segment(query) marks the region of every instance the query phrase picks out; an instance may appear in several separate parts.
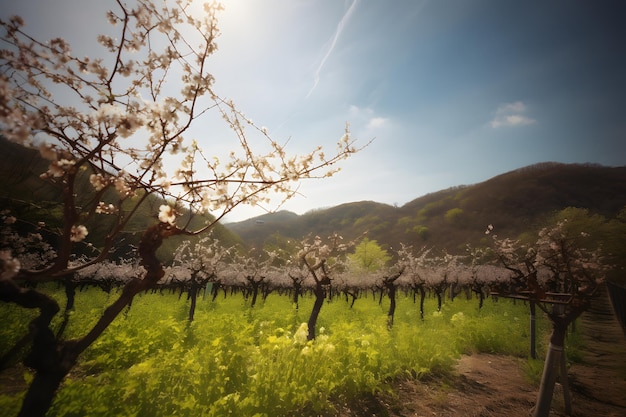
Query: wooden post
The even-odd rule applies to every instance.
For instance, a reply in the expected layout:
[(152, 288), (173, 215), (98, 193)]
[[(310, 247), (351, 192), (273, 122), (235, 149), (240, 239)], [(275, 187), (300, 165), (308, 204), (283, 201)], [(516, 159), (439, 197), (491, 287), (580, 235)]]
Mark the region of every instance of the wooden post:
[(564, 353), (563, 350), (563, 346), (556, 346), (550, 343), (545, 363), (538, 395), (537, 403), (533, 413), (533, 417), (549, 417), (556, 379), (559, 372), (561, 361), (561, 357)]
[(536, 359), (536, 306), (534, 300), (530, 300), (530, 355), (532, 359)]
[(566, 415), (571, 415), (572, 403), (571, 399), (571, 395), (569, 387), (567, 369), (566, 362), (566, 358), (565, 354), (561, 355), (560, 368), (560, 381), (562, 386), (564, 399), (564, 410)]

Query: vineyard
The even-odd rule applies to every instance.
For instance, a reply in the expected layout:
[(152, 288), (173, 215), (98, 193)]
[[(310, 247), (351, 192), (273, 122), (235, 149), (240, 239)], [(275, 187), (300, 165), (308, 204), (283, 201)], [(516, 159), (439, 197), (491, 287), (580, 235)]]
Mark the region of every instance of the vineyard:
[[(394, 327), (390, 329), (387, 322), (388, 296), (382, 299), (374, 293), (365, 293), (353, 303), (340, 294), (327, 300), (320, 315), (317, 339), (308, 342), (306, 322), (315, 298), (305, 294), (297, 309), (291, 296), (272, 293), (253, 307), (240, 293), (212, 298), (209, 291), (200, 293), (194, 321), (188, 321), (189, 300), (172, 291), (158, 291), (136, 296), (131, 308), (113, 322), (105, 332), (85, 353), (60, 390), (50, 412), (49, 416), (75, 416), (148, 415), (152, 416), (309, 415), (332, 413), (334, 404), (348, 403), (363, 393), (385, 391), (390, 381), (449, 372), (461, 353), (478, 352), (502, 353), (524, 357), (528, 354), (528, 306), (508, 300), (488, 300), (479, 310), (477, 300), (462, 294), (451, 300), (448, 296), (439, 311), (435, 294), (426, 298), (424, 318), (410, 293), (399, 295)], [(80, 336), (91, 326), (120, 290), (114, 288), (109, 294), (94, 287), (76, 293), (74, 314), (81, 320), (70, 320), (65, 330), (66, 337)], [(0, 351), (6, 351), (27, 330), (29, 312), (11, 305), (2, 305), (2, 313), (11, 327), (2, 326)], [(2, 396), (0, 406), (7, 416), (17, 415), (23, 392)], [(62, 287), (50, 286), (45, 290), (61, 303), (66, 296)], [(542, 334), (546, 334), (547, 322), (541, 321)], [(60, 319), (51, 325), (58, 330), (62, 324)], [(25, 383), (32, 377), (24, 372)]]
[[(300, 193), (301, 181), (332, 178), (342, 163), (373, 143), (354, 139), (348, 122), (330, 143), (323, 137), (318, 144), (273, 136), (265, 126), (255, 124), (215, 83), (213, 56), (218, 49), (220, 3), (139, 0), (112, 2), (102, 33), (81, 33), (80, 39), (94, 37), (87, 57), (62, 38), (40, 39), (19, 15), (0, 18), (0, 143), (2, 188), (0, 192), (0, 414), (8, 416), (287, 416), (330, 415), (368, 395), (391, 394), (394, 383), (450, 374), (462, 353), (485, 352), (528, 358), (528, 373), (539, 386), (533, 417), (549, 417), (557, 379), (566, 386), (568, 360), (576, 356), (577, 338), (571, 330), (607, 280), (622, 282), (626, 249), (626, 220), (622, 169), (608, 171), (590, 183), (589, 169), (566, 169), (570, 174), (552, 176), (553, 164), (501, 177), (485, 187), (447, 190), (401, 208), (383, 208), (375, 215), (343, 207), (344, 218), (317, 213), (298, 227), (262, 228), (272, 234), (244, 238), (223, 225), (236, 208), (248, 205), (272, 212)], [(566, 413), (572, 405), (564, 398)]]
[[(207, 415), (333, 415), (337, 408), (368, 395), (390, 392), (393, 383), (403, 379), (418, 380), (426, 376), (450, 374), (461, 354), (475, 352), (500, 353), (528, 359), (528, 376), (538, 381), (542, 366), (536, 358), (547, 357), (540, 385), (554, 389), (557, 374), (568, 365), (562, 348), (570, 326), (584, 312), (602, 280), (602, 265), (596, 261), (596, 252), (582, 245), (586, 235), (576, 233), (579, 222), (565, 220), (541, 231), (536, 242), (527, 244), (493, 235), (493, 248), (467, 248), (467, 255), (439, 254), (428, 248), (416, 249), (404, 244), (391, 253), (365, 237), (359, 242), (344, 242), (339, 235), (309, 237), (289, 247), (246, 251), (225, 247), (211, 235), (179, 245), (166, 266), (154, 257), (153, 240), (145, 241), (130, 258), (92, 263), (86, 254), (69, 262), (74, 272), (14, 292), (23, 302), (2, 304), (6, 325), (1, 329), (0, 362), (4, 370), (24, 363), (24, 374), (19, 383), (25, 389), (3, 394), (0, 401), (9, 414), (21, 416), (45, 374), (31, 373), (30, 368), (46, 363), (47, 357), (62, 361), (68, 351), (73, 365), (61, 379), (45, 416), (114, 415)], [(36, 269), (57, 254), (37, 233), (19, 234), (19, 222), (5, 212), (0, 238), (18, 250), (21, 267)], [(163, 205), (156, 229), (168, 230), (175, 219)], [(571, 359), (576, 356), (576, 338), (569, 336), (567, 348)], [(45, 302), (39, 313), (28, 306), (30, 298)], [(46, 327), (35, 331), (44, 318)], [(486, 236), (495, 229), (488, 226)]]

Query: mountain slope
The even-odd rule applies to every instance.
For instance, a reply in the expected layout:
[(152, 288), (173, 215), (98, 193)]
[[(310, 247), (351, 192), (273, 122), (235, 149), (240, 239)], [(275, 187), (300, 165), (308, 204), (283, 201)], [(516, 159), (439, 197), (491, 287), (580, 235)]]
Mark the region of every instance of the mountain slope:
[(454, 253), (463, 251), (467, 242), (475, 246), (486, 242), (484, 232), (487, 224), (493, 224), (500, 235), (514, 237), (542, 226), (549, 216), (567, 207), (580, 207), (608, 217), (614, 217), (626, 204), (626, 167), (614, 168), (588, 164), (563, 164), (550, 162), (534, 165), (500, 175), (476, 185), (456, 187), (423, 196), (397, 208), (388, 205), (372, 202), (356, 202), (307, 213), (300, 216), (293, 213), (282, 212), (269, 214), (242, 222), (227, 224), (227, 228), (240, 235), (245, 242), (256, 247), (262, 246), (268, 237), (279, 235), (289, 239), (301, 239), (310, 234), (324, 236), (336, 232), (347, 238), (354, 238), (366, 232), (369, 237), (388, 247), (398, 247), (400, 243), (444, 249)]
[[(215, 226), (215, 235), (227, 246), (240, 245), (242, 241), (249, 247), (262, 247), (270, 240), (275, 244), (283, 240), (300, 240), (308, 235), (327, 236), (336, 232), (348, 239), (354, 239), (365, 234), (388, 248), (398, 248), (401, 242), (417, 247), (426, 246), (458, 253), (464, 250), (466, 244), (479, 245), (487, 242), (484, 233), (487, 224), (493, 224), (500, 236), (515, 237), (543, 226), (548, 217), (567, 207), (580, 207), (607, 217), (615, 217), (620, 210), (626, 206), (626, 167), (606, 167), (588, 164), (565, 164), (549, 162), (530, 166), (502, 174), (478, 184), (456, 187), (422, 196), (400, 207), (368, 201), (349, 203), (325, 209), (314, 210), (302, 215), (282, 211), (261, 216), (241, 222)], [(60, 188), (39, 178), (39, 174), (47, 169), (48, 163), (40, 157), (39, 152), (10, 143), (0, 137), (0, 200), (20, 218), (33, 223), (43, 220), (52, 227), (60, 221)], [(161, 200), (155, 198), (148, 201), (130, 231), (139, 233), (154, 220)], [(106, 231), (106, 219), (101, 219), (96, 223), (88, 225), (94, 244)], [(169, 256), (178, 242), (171, 241), (164, 250)], [(85, 175), (83, 188), (92, 189)], [(135, 241), (140, 237), (136, 235), (128, 242)]]
[[(38, 151), (10, 142), (0, 136), (0, 201), (3, 210), (8, 209), (21, 221), (34, 224), (44, 222), (52, 233), (60, 227), (62, 216), (62, 190), (60, 185), (40, 178), (40, 174), (47, 170), (49, 162), (43, 159)], [(159, 206), (166, 203), (163, 199), (155, 195), (151, 195), (141, 205), (125, 229), (119, 237), (123, 242), (113, 256), (127, 257), (132, 246), (136, 247), (143, 231), (156, 222)], [(87, 241), (99, 247), (113, 226), (114, 216), (98, 215), (84, 223), (89, 231)], [(89, 181), (90, 170), (78, 173), (76, 187), (78, 205), (85, 204), (94, 196), (94, 190)], [(164, 242), (158, 253), (162, 260), (169, 261), (175, 249), (185, 240), (197, 241), (202, 237), (174, 236)], [(213, 236), (225, 246), (245, 246), (239, 237), (218, 223), (213, 227)], [(190, 229), (198, 229), (214, 219), (209, 213), (194, 217), (189, 225)], [(116, 202), (119, 198), (115, 190), (110, 189), (101, 198), (108, 202)], [(190, 213), (183, 210), (181, 221), (186, 222)]]

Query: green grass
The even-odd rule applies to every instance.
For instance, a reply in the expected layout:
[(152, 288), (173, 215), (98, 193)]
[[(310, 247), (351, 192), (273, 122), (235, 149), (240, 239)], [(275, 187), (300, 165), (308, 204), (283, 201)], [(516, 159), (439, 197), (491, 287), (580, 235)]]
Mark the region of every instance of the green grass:
[[(388, 383), (398, 378), (417, 378), (433, 373), (448, 373), (462, 353), (481, 352), (499, 353), (527, 357), (529, 348), (527, 308), (521, 303), (514, 304), (508, 300), (488, 301), (479, 312), (477, 300), (456, 299), (445, 303), (441, 312), (436, 311), (436, 299), (426, 299), (424, 320), (420, 319), (419, 307), (409, 297), (399, 297), (393, 329), (387, 329), (388, 299), (381, 304), (371, 298), (359, 299), (352, 310), (341, 298), (324, 304), (318, 322), (318, 338), (312, 342), (306, 342), (305, 324), (314, 300), (305, 296), (297, 311), (287, 296), (270, 295), (266, 301), (249, 308), (240, 296), (199, 301), (194, 322), (187, 322), (188, 302), (175, 295), (146, 294), (136, 297), (128, 314), (121, 315), (85, 353), (58, 393), (49, 416), (209, 416), (242, 415), (250, 416), (311, 415), (328, 411), (333, 401), (348, 401), (366, 392), (374, 393), (390, 389)], [(67, 337), (81, 336), (114, 297), (93, 289), (78, 294), (76, 308), (66, 332)], [(11, 326), (0, 328), (0, 340), (27, 325), (28, 315), (4, 304), (0, 310), (11, 309)], [(20, 397), (0, 396), (0, 409), (10, 410), (7, 415), (16, 414)], [(60, 291), (52, 289), (54, 296), (62, 299)]]

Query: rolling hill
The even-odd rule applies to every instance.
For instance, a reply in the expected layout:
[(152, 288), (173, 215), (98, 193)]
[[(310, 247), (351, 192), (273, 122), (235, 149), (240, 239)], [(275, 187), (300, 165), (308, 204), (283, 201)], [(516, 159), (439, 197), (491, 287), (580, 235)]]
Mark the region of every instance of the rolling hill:
[[(329, 208), (313, 210), (300, 216), (284, 210), (239, 222), (218, 225), (215, 230), (217, 237), (227, 245), (262, 247), (268, 242), (300, 240), (308, 235), (326, 236), (336, 232), (348, 239), (356, 238), (364, 234), (388, 248), (397, 248), (401, 242), (417, 247), (426, 246), (455, 253), (463, 251), (467, 243), (476, 246), (487, 242), (484, 233), (486, 225), (493, 224), (500, 236), (515, 237), (542, 227), (550, 216), (567, 207), (580, 207), (609, 218), (615, 217), (626, 205), (626, 167), (607, 167), (591, 164), (568, 164), (545, 162), (502, 174), (481, 183), (450, 188), (417, 198), (400, 207), (369, 201), (352, 202)], [(40, 157), (39, 152), (11, 143), (0, 137), (0, 202), (21, 218), (34, 223), (42, 219), (52, 225), (60, 220), (60, 188), (39, 178), (39, 174), (47, 169), (47, 162)], [(148, 201), (130, 231), (138, 233), (155, 220), (155, 213), (162, 200), (155, 198)], [(90, 238), (106, 232), (106, 225), (101, 221), (90, 226)], [(178, 242), (168, 242), (166, 252), (171, 252)]]
[(550, 216), (567, 207), (579, 207), (607, 217), (615, 217), (626, 204), (626, 167), (607, 167), (590, 164), (566, 164), (547, 162), (526, 167), (500, 175), (478, 184), (451, 188), (419, 197), (400, 207), (368, 201), (349, 203), (325, 209), (311, 211), (302, 215), (282, 211), (253, 218), (245, 221), (226, 224), (227, 228), (238, 234), (250, 246), (261, 247), (268, 238), (301, 239), (310, 234), (324, 236), (336, 232), (348, 239), (357, 237), (364, 233), (386, 247), (397, 247), (400, 243), (444, 249), (452, 253), (463, 251), (467, 243), (477, 246), (486, 242), (484, 232), (487, 225), (493, 224), (501, 236), (516, 237), (521, 234), (542, 227)]
[[(49, 162), (43, 159), (38, 151), (10, 142), (0, 136), (0, 201), (2, 210), (8, 210), (24, 223), (36, 224), (43, 221), (52, 237), (61, 225), (62, 214), (61, 185), (40, 178), (40, 174), (47, 170)], [(124, 231), (119, 237), (120, 241), (113, 256), (127, 257), (132, 247), (136, 247), (143, 232), (149, 226), (156, 222), (159, 205), (166, 203), (163, 199), (155, 195), (151, 195), (141, 205)], [(85, 221), (89, 234), (88, 241), (98, 248), (113, 225), (114, 220), (113, 216), (100, 215)], [(93, 198), (93, 187), (89, 182), (89, 171), (79, 173), (76, 188), (77, 192), (77, 205), (89, 204), (89, 199)], [(225, 246), (243, 247), (244, 243), (238, 236), (218, 223), (213, 229), (213, 236)], [(163, 261), (170, 260), (175, 249), (185, 240), (197, 240), (202, 237), (175, 236), (165, 241), (158, 253)], [(214, 219), (210, 214), (205, 214), (198, 216), (194, 216), (189, 225), (190, 229), (201, 228), (206, 222)], [(108, 190), (102, 197), (106, 202), (117, 201), (118, 197), (114, 190)], [(188, 211), (182, 211), (181, 220), (186, 221), (189, 217)]]

